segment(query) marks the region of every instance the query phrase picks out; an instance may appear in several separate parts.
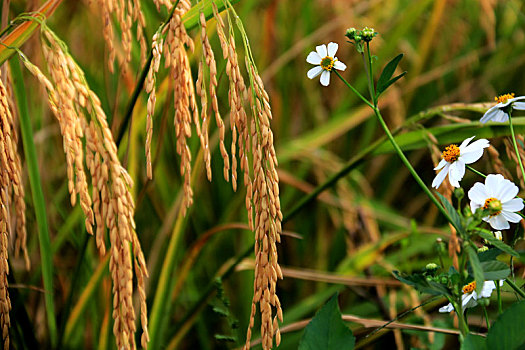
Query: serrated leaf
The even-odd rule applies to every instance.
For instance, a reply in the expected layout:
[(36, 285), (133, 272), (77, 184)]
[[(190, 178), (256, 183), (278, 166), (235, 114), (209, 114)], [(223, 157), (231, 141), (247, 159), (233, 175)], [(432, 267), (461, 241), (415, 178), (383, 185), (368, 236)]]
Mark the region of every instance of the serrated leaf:
[(492, 248), (488, 250), (483, 252), (479, 252), (478, 255), (479, 260), (483, 263), (484, 262), (492, 260), (496, 260), (497, 257), (503, 253), (500, 249), (496, 248)]
[(353, 350), (355, 343), (355, 338), (350, 330), (345, 324), (342, 319), (339, 307), (337, 301), (337, 292), (316, 314), (315, 316), (306, 327), (298, 348), (300, 350), (315, 350), (319, 349), (334, 350)]
[(465, 338), (462, 345), (461, 346), (461, 350), (486, 350), (487, 348), (486, 342), (486, 338), (481, 336), (472, 334), (468, 334)]
[(463, 233), (463, 227), (462, 223), (461, 218), (450, 202), (442, 195), (438, 192), (436, 192), (436, 193), (450, 217), (453, 222), (452, 222), (455, 227), (458, 231), (458, 232)]
[(450, 295), (448, 289), (444, 286), (436, 282), (427, 280), (426, 277), (420, 274), (404, 275), (401, 274), (397, 271), (393, 271), (394, 277), (400, 281), (406, 284), (414, 287), (418, 292), (441, 296), (442, 295)]
[(394, 57), (391, 61), (387, 63), (380, 76), (377, 83), (376, 94), (377, 98), (381, 93), (385, 91), (388, 86), (391, 85), (390, 81), (400, 61), (403, 58), (404, 54), (399, 54), (398, 56)]
[(508, 277), (510, 273), (510, 269), (507, 264), (496, 260), (486, 261), (480, 263), (482, 269), (484, 274), (484, 280), (502, 280)]
[(476, 281), (476, 291), (477, 293), (481, 292), (485, 280), (484, 277), (484, 273), (480, 262), (477, 253), (472, 247), (473, 246), (467, 246), (466, 249), (467, 254), (469, 258), (470, 266), (471, 266), (475, 281)]
[(495, 238), (493, 234), (485, 231), (476, 231), (477, 234), (482, 238), (486, 240), (491, 244), (502, 251), (511, 255), (515, 257), (519, 258), (519, 254), (513, 249), (502, 241)]
[(491, 327), (488, 333), (486, 343), (488, 349), (508, 350), (523, 349), (525, 342), (525, 333), (523, 330), (523, 326), (525, 323), (525, 301), (521, 301), (513, 304), (502, 314), (498, 318)]

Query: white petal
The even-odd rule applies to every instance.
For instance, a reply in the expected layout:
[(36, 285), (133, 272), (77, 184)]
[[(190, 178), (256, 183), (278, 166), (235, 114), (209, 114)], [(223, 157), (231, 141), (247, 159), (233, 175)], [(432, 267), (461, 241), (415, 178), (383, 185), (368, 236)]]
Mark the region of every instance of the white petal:
[(453, 305), (450, 303), (445, 306), (441, 307), (439, 310), (440, 313), (447, 313), (453, 311), (454, 309)]
[(442, 168), (447, 164), (449, 163), (446, 160), (442, 159), (439, 163), (434, 169), (434, 170), (438, 170)]
[(463, 293), (462, 300), (462, 304), (463, 312), (465, 312), (466, 308), (471, 308), (476, 306), (477, 305), (476, 298), (477, 296), (475, 292), (472, 293), (464, 294)]
[(460, 146), (459, 145), (460, 150), (462, 150), (469, 144), (471, 140), (475, 138), (475, 136), (473, 136), (471, 137), (466, 139), (462, 142)]
[(501, 215), (491, 216), (487, 219), (492, 228), (499, 230), (511, 228), (504, 216), (500, 214)]
[(323, 70), (321, 66), (318, 66), (311, 68), (307, 73), (308, 78), (312, 79), (318, 76)]
[(322, 58), (321, 58), (317, 52), (313, 51), (311, 52), (310, 52), (306, 59), (306, 60), (308, 63), (317, 65), (320, 64)]
[(321, 75), (320, 81), (323, 86), (328, 86), (330, 82), (330, 72), (325, 70), (324, 70)]
[(486, 191), (485, 185), (479, 182), (478, 182), (469, 190), (468, 195), (469, 199), (477, 204), (477, 207), (484, 205), (485, 200), (490, 197)]
[(460, 147), (460, 154), (471, 152), (471, 151), (479, 149), (483, 149), (489, 147), (489, 141), (486, 139), (479, 139), (472, 143), (473, 144), (463, 146), (462, 144)]
[(525, 98), (525, 96), (519, 96), (508, 100), (509, 103), (516, 102), (514, 101), (524, 100)]
[(328, 45), (328, 56), (333, 57), (335, 57), (335, 55), (338, 49), (338, 44), (333, 42), (330, 42)]
[(500, 215), (502, 215), (508, 221), (513, 223), (517, 223), (521, 221), (521, 216), (513, 212), (503, 211), (502, 212)]
[(484, 298), (489, 298), (496, 287), (494, 281), (485, 281), (483, 285), (482, 289), (479, 295), (479, 297)]
[(497, 105), (492, 107), (482, 116), (482, 117), (480, 120), (481, 123), (485, 123), (492, 120), (496, 114), (500, 111)]
[(458, 160), (454, 162), (450, 165), (449, 172), (449, 181), (451, 185), (457, 188), (460, 187), (459, 182), (463, 177), (465, 172), (465, 166), (463, 162), (461, 162), (458, 158)]
[(443, 169), (437, 174), (432, 183), (432, 187), (438, 189), (441, 184), (444, 180), (448, 172), (448, 168), (444, 168), (446, 169)]
[(496, 122), (501, 122), (499, 123), (507, 122), (508, 120), (508, 114), (501, 110), (499, 110), (498, 114), (494, 117), (493, 121)]
[(325, 44), (317, 46), (316, 45), (316, 50), (319, 55), (321, 58), (325, 58), (327, 55), (327, 49)]
[(515, 102), (513, 105), (513, 109), (518, 110), (525, 110), (525, 102)]
[(516, 212), (520, 211), (524, 208), (524, 204), (522, 199), (520, 198), (515, 198), (511, 200), (503, 203), (502, 204), (502, 210), (505, 211), (512, 212)]
[(499, 193), (501, 185), (504, 180), (504, 177), (500, 174), (490, 174), (486, 177), (485, 182), (486, 190), (487, 194), (491, 197), (495, 197), (499, 199), (499, 198), (495, 196)]
[(334, 62), (334, 67), (335, 69), (343, 71), (346, 70), (347, 66), (342, 62), (338, 60)]
[(500, 183), (499, 189), (497, 193), (495, 191), (494, 196), (494, 197), (498, 199), (503, 203), (509, 201), (515, 197), (516, 197), (519, 191), (519, 188), (509, 180), (506, 179)]

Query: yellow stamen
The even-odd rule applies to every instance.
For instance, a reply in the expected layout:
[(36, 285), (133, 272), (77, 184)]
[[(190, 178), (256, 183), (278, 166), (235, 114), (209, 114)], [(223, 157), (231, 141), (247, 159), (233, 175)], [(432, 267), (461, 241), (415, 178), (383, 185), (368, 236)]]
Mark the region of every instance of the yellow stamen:
[(509, 93), (511, 94), (506, 94), (495, 97), (495, 101), (498, 103), (505, 103), (510, 99), (514, 98), (515, 94), (513, 93)]
[(491, 197), (491, 198), (486, 199), (484, 204), (483, 209), (487, 210), (491, 210), (491, 216), (495, 216), (500, 214), (502, 209), (502, 206), (501, 201), (495, 198)]
[(473, 292), (476, 288), (476, 281), (474, 281), (466, 285), (462, 288), (463, 294), (465, 294)]
[(321, 66), (323, 70), (331, 71), (333, 68), (334, 64), (334, 60), (332, 57), (328, 56), (327, 56), (321, 60), (320, 66)]
[(454, 144), (447, 146), (444, 152), (443, 150), (442, 157), (447, 162), (451, 163), (455, 161), (459, 158), (460, 154), (460, 150), (458, 146)]

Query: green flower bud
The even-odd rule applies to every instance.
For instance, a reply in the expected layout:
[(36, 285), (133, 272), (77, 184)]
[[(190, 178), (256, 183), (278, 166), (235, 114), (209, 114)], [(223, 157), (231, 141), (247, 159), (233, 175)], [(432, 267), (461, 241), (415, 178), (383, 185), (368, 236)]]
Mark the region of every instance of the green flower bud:
[(489, 250), (490, 249), (486, 246), (483, 246), (477, 249), (478, 253), (484, 252)]
[(436, 249), (438, 253), (438, 254), (443, 255), (447, 254), (447, 249), (446, 245), (441, 238), (437, 238), (439, 239), (436, 239)]
[(357, 32), (357, 30), (356, 29), (352, 27), (353, 28), (348, 28), (345, 35), (347, 37), (351, 40), (355, 40), (355, 36)]
[(477, 299), (477, 303), (481, 306), (486, 307), (490, 304), (490, 302), (489, 298), (479, 298), (481, 299)]
[(362, 38), (364, 41), (369, 42), (374, 38), (377, 34), (373, 28), (365, 27), (361, 32)]
[(464, 198), (464, 192), (463, 188), (459, 187), (460, 188), (455, 188), (454, 191), (454, 196), (459, 200), (457, 201), (461, 201), (462, 198)]
[(433, 263), (428, 263), (430, 264), (427, 264), (425, 268), (426, 268), (426, 270), (430, 271), (434, 271), (438, 269), (439, 268), (437, 264)]

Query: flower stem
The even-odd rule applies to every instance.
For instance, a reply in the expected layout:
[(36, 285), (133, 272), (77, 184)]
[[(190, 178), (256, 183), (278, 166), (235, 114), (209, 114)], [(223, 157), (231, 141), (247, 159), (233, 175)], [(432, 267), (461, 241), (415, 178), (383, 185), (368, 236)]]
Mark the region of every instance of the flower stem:
[(367, 71), (369, 72), (368, 77), (369, 88), (371, 96), (371, 98), (375, 107), (377, 107), (377, 103), (378, 103), (375, 92), (375, 89), (373, 75), (373, 68), (371, 55), (370, 50), (369, 44), (368, 40), (366, 44), (367, 50), (366, 48), (367, 53), (368, 63), (368, 69)]
[[(505, 281), (511, 288), (523, 298), (525, 298), (525, 292), (519, 287), (509, 278), (508, 277)], [(498, 288), (498, 284), (496, 284), (497, 286)]]
[(484, 306), (482, 306), (484, 314), (487, 327), (488, 330), (490, 327), (490, 323), (488, 315), (487, 308)]
[[(459, 231), (459, 227), (456, 227), (455, 224), (448, 213), (419, 176), (416, 171), (410, 163), (397, 143), (381, 115), (381, 114), (378, 108), (372, 105), (367, 101), (366, 102), (373, 110), (385, 133), (392, 144), (394, 149), (402, 161), (416, 181), (430, 199), (436, 206), (439, 210), (452, 225)], [(354, 88), (336, 71), (337, 76), (353, 91), (360, 97), (364, 99)]]
[(373, 105), (361, 94), (349, 83), (343, 78), (337, 70), (332, 70), (343, 82), (346, 86), (352, 90), (361, 100), (371, 108), (374, 109), (374, 105)]
[(523, 181), (525, 181), (525, 171), (522, 163), (521, 156), (519, 152), (517, 144), (513, 126), (512, 121), (511, 111), (509, 111), (509, 125), (515, 153), (516, 153), (516, 157), (518, 161), (520, 168), (522, 176)]
[(468, 165), (466, 165), (466, 168), (478, 175), (484, 178), (486, 178), (486, 175), (482, 173)]
[(502, 306), (501, 293), (501, 289), (499, 283), (500, 282), (495, 282), (496, 286), (497, 293), (498, 307), (498, 314), (502, 314)]

